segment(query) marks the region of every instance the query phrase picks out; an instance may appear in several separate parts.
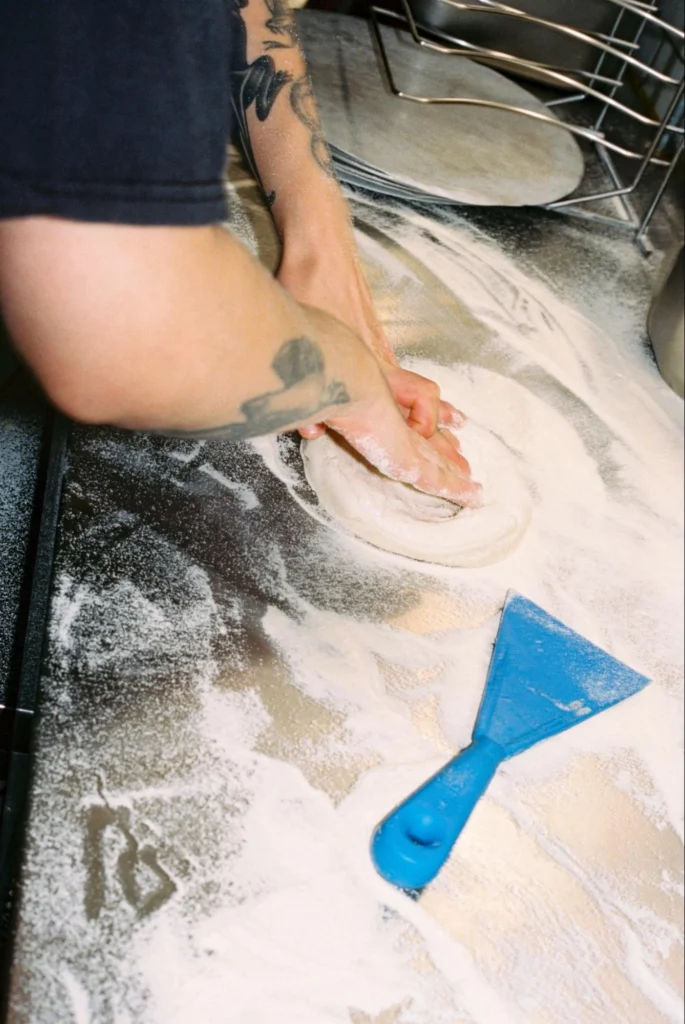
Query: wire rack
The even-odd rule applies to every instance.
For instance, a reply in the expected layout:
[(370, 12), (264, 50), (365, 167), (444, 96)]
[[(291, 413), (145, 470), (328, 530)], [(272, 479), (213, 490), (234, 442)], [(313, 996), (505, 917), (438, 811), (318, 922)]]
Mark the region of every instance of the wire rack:
[[(471, 4), (452, 0), (438, 0), (461, 18), (470, 14), (517, 21), (516, 30), (540, 29), (588, 48), (593, 56), (590, 69), (564, 66), (528, 59), (478, 44), (463, 36), (419, 24), (410, 0), (400, 0), (400, 12), (371, 6), (371, 20), (389, 87), (400, 99), (421, 104), (475, 105), (510, 111), (513, 115), (537, 119), (574, 134), (594, 150), (608, 177), (609, 186), (572, 196), (550, 204), (547, 208), (630, 230), (643, 246), (650, 224), (683, 155), (685, 140), (683, 113), (685, 32), (661, 16), (658, 0), (594, 0), (616, 9), (612, 29), (609, 33), (583, 31), (569, 25), (539, 17), (494, 0), (477, 0)], [(402, 23), (418, 46), (457, 58), (468, 57), (534, 80), (556, 91), (547, 104), (549, 115), (511, 105), (459, 96), (426, 96), (406, 92), (398, 86), (380, 27), (381, 20)], [(559, 120), (550, 108), (567, 108)], [(634, 200), (639, 193), (643, 207), (638, 214)], [(625, 142), (626, 138), (639, 138), (639, 142)]]

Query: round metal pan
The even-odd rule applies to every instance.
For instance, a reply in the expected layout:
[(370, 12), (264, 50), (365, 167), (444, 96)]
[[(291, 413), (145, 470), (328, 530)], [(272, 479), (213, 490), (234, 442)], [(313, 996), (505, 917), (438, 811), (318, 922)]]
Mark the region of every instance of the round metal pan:
[[(547, 204), (573, 192), (583, 178), (584, 161), (575, 139), (565, 130), (515, 111), (472, 105), (418, 103), (399, 98), (390, 90), (369, 22), (348, 16), (305, 10), (296, 16), (328, 140), (352, 162), (392, 178), (398, 184), (465, 204), (513, 206)], [(403, 31), (383, 26), (379, 27), (397, 85), (403, 92), (422, 97), (454, 97), (507, 105), (549, 117), (551, 111), (521, 87), (495, 71), (460, 56), (447, 55), (421, 49)]]

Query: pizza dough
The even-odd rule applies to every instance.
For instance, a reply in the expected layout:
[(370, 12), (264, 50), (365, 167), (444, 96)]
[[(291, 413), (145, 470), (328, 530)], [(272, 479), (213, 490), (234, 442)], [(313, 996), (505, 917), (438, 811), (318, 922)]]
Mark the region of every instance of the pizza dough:
[(512, 454), (501, 441), (488, 431), (472, 423), (468, 423), (457, 432), (464, 454), (471, 464), (474, 477), (484, 487), (484, 505), (478, 509), (464, 509), (444, 499), (424, 494), (409, 485), (390, 480), (368, 464), (342, 440), (328, 433), (316, 441), (302, 441), (302, 453), (306, 476), (324, 510), (354, 535), (382, 549), (423, 561), (464, 568), (482, 566), (497, 562), (513, 551), (524, 535), (531, 518), (531, 501)]

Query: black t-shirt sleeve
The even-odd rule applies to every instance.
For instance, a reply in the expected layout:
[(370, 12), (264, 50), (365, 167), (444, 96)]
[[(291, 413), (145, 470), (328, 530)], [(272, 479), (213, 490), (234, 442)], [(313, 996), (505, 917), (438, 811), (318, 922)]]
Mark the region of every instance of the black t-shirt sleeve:
[(230, 129), (231, 0), (0, 0), (0, 218), (43, 214), (82, 220), (136, 224), (197, 225), (218, 222), (227, 216), (223, 182)]

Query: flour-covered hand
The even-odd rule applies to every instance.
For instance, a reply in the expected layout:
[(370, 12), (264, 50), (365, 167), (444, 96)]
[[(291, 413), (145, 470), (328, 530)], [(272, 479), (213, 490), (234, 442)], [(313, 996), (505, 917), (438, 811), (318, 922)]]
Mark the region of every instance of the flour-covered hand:
[[(457, 464), (463, 463), (456, 438), (444, 428), (460, 428), (467, 418), (451, 404), (442, 400), (439, 387), (434, 381), (400, 366), (377, 315), (371, 293), (351, 238), (336, 254), (329, 250), (325, 258), (315, 254), (308, 259), (288, 259), (287, 250), (278, 273), (278, 280), (297, 300), (330, 313), (355, 332), (375, 355), (397, 405), (408, 425), (428, 441), (439, 453)], [(300, 430), (303, 437), (311, 441), (325, 432), (325, 424), (314, 424)]]
[(441, 496), (466, 507), (476, 508), (482, 504), (482, 486), (472, 479), (470, 467), (455, 445), (449, 433), (438, 431), (429, 441), (407, 426), (388, 394), (385, 400), (381, 395), (375, 403), (362, 402), (327, 420), (326, 426), (340, 435), (372, 465), (386, 476), (410, 485), (424, 493)]

